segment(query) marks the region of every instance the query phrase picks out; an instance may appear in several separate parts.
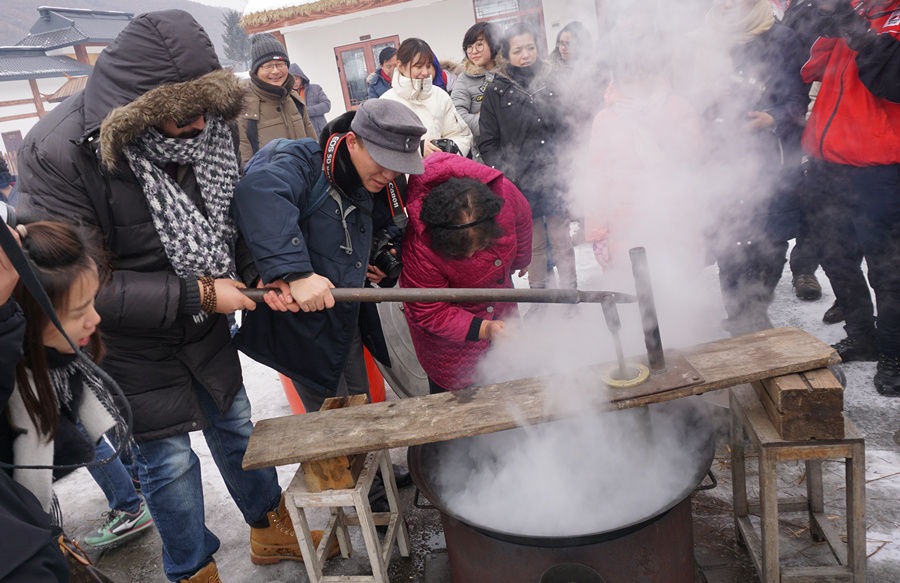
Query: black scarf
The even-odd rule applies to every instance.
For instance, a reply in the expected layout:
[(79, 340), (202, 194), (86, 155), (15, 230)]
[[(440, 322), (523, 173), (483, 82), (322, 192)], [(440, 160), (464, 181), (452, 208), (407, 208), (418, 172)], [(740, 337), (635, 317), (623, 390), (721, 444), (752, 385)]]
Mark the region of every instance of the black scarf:
[(540, 61), (538, 61), (527, 67), (518, 67), (511, 65), (507, 65), (507, 74), (512, 80), (522, 86), (523, 88), (528, 89), (536, 77), (542, 70), (542, 65)]

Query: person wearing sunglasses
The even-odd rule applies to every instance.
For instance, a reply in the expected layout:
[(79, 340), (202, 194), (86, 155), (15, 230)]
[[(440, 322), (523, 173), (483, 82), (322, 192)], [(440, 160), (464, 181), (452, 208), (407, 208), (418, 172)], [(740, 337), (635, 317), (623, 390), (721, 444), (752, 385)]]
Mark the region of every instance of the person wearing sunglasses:
[(307, 137), (317, 139), (318, 135), (310, 118), (306, 102), (294, 89), (296, 79), (289, 73), (290, 61), (284, 47), (275, 37), (268, 33), (259, 33), (250, 38), (251, 63), (250, 80), (245, 84), (244, 112), (239, 121), (241, 159), (243, 165), (261, 148), (276, 138), (298, 139)]
[(135, 417), (132, 450), (143, 494), (162, 541), (162, 568), (170, 581), (208, 582), (220, 579), (214, 557), (221, 543), (206, 525), (200, 459), (191, 447), (191, 433), (202, 431), (237, 509), (250, 529), (250, 560), (258, 565), (302, 558), (274, 469), (245, 471), (240, 466), (253, 427), (238, 354), (230, 336), (226, 315), (240, 309), (255, 310), (256, 304), (241, 293), (242, 284), (233, 279), (237, 230), (229, 212), (240, 171), (233, 127), (243, 107), (244, 93), (236, 76), (222, 69), (206, 31), (184, 10), (167, 10), (137, 15), (99, 56), (84, 90), (50, 112), (27, 135), (19, 159), (21, 216), (47, 217), (84, 226), (91, 240), (106, 247), (111, 275), (99, 289), (96, 305), (108, 352), (101, 365), (124, 391)]

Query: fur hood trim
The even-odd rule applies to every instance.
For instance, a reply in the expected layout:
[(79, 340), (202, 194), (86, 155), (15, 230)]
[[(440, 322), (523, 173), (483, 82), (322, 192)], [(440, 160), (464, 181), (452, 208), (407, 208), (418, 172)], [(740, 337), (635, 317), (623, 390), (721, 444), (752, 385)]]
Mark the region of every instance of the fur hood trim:
[[(482, 67), (475, 65), (467, 56), (460, 65), (460, 69), (465, 73), (471, 76), (476, 77), (485, 75), (487, 73)], [(490, 71), (497, 71), (499, 68), (504, 67), (507, 62), (499, 53), (494, 59), (494, 68)]]
[(237, 77), (227, 70), (220, 69), (188, 81), (162, 85), (147, 92), (128, 104), (114, 109), (108, 114), (102, 123), (100, 131), (101, 157), (103, 165), (109, 170), (113, 170), (122, 157), (125, 146), (141, 133), (170, 119), (188, 119), (204, 113), (217, 114), (229, 122), (236, 119), (243, 109), (244, 91)]

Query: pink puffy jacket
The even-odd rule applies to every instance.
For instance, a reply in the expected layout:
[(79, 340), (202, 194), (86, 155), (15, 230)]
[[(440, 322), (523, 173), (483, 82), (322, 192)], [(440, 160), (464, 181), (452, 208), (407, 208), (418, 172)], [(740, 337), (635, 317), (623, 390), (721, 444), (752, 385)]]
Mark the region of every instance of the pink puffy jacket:
[[(530, 207), (521, 192), (497, 170), (454, 154), (434, 153), (425, 160), (425, 174), (410, 177), (407, 198), (408, 224), (402, 246), (403, 269), (399, 282), (400, 287), (441, 288), (512, 288), (512, 272), (527, 267), (531, 260), (532, 224)], [(488, 341), (466, 340), (474, 320), (501, 319), (518, 316), (517, 305), (508, 303), (406, 303), (404, 311), (419, 362), (432, 380), (443, 387), (454, 390), (468, 387), (473, 381), (478, 360), (489, 347)], [(451, 259), (438, 254), (429, 247), (429, 237), (419, 217), (423, 200), (433, 187), (453, 177), (478, 179), (506, 201), (497, 219), (504, 234), (488, 248), (477, 252), (471, 258)]]

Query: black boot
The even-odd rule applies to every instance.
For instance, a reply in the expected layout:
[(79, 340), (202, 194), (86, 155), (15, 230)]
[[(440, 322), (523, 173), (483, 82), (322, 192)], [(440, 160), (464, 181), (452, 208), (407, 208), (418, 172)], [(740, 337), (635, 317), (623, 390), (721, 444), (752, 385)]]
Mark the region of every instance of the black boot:
[(848, 336), (832, 346), (839, 354), (843, 362), (860, 361), (875, 361), (879, 359), (875, 341), (862, 336)]
[(880, 354), (874, 379), (874, 384), (878, 393), (884, 396), (891, 397), (900, 397), (900, 356), (891, 356), (884, 354)]
[(792, 282), (795, 294), (797, 298), (806, 301), (814, 301), (821, 298), (822, 292), (819, 282), (814, 274), (800, 274), (793, 277)]
[(822, 320), (826, 324), (836, 324), (844, 320), (843, 310), (836, 299), (832, 305), (824, 314)]

